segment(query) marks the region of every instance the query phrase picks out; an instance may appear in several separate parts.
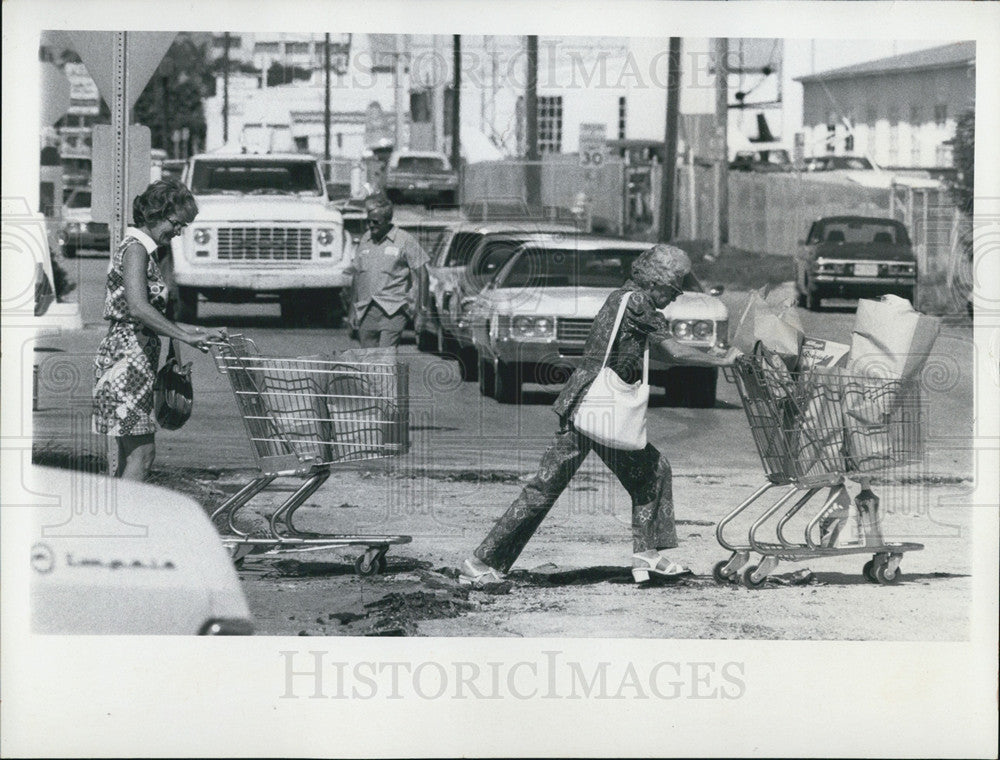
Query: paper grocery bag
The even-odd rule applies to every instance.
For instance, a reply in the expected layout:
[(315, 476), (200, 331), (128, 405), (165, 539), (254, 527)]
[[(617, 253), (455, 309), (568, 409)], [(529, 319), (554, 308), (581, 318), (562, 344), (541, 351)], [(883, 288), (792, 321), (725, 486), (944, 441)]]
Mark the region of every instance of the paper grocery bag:
[(784, 291), (776, 291), (765, 298), (756, 290), (751, 295), (737, 326), (732, 343), (746, 353), (751, 353), (759, 340), (767, 349), (775, 352), (790, 361), (797, 360), (804, 331), (793, 304), (788, 302)]
[(873, 377), (910, 379), (917, 376), (924, 366), (940, 330), (940, 319), (915, 311), (909, 301), (895, 296), (888, 295), (879, 300), (859, 299), (848, 364), (852, 373)]

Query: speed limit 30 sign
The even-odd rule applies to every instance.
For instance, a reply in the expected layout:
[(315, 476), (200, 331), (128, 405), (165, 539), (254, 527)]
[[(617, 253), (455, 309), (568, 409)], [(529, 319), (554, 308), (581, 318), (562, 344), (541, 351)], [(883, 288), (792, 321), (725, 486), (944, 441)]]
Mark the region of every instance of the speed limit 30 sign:
[(579, 148), (579, 160), (581, 166), (594, 168), (602, 166), (606, 156), (606, 125), (602, 123), (581, 123), (580, 127)]

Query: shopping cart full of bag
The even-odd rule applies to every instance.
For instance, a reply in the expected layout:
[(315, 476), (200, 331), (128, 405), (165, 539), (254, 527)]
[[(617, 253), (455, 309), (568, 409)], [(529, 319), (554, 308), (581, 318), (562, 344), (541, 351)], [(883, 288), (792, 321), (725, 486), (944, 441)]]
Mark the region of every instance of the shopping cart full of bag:
[[(219, 372), (228, 377), (259, 474), (217, 508), (211, 516), (235, 562), (240, 563), (248, 554), (317, 550), (340, 547), (364, 547), (354, 566), (361, 576), (384, 572), (389, 546), (411, 542), (411, 536), (313, 532), (298, 529), (293, 521), (296, 511), (328, 480), (335, 465), (401, 455), (407, 451), (409, 442), (408, 378), (406, 364), (339, 361), (334, 357), (291, 358), (261, 355), (253, 341), (241, 335), (225, 335), (210, 346)], [(262, 524), (241, 513), (252, 499), (280, 479), (302, 481)]]
[[(894, 585), (902, 578), (899, 565), (905, 552), (923, 549), (922, 544), (884, 540), (876, 497), (867, 489), (871, 479), (893, 469), (921, 462), (923, 454), (922, 408), (917, 382), (875, 376), (853, 375), (840, 368), (819, 368), (797, 372), (789, 371), (780, 356), (759, 348), (755, 353), (739, 357), (725, 375), (737, 388), (768, 481), (718, 523), (715, 534), (720, 545), (732, 554), (715, 565), (712, 574), (718, 583), (738, 582), (749, 588), (761, 588), (781, 561), (800, 561), (852, 554), (872, 554), (861, 573), (871, 582)], [(862, 484), (853, 517), (857, 535), (853, 541), (843, 541), (852, 505), (844, 483), (848, 478)], [(770, 504), (760, 500), (777, 488), (783, 488), (778, 500)], [(760, 554), (760, 561), (751, 562), (751, 554)], [(748, 524), (744, 533), (733, 526)], [(815, 499), (826, 488), (826, 498)]]

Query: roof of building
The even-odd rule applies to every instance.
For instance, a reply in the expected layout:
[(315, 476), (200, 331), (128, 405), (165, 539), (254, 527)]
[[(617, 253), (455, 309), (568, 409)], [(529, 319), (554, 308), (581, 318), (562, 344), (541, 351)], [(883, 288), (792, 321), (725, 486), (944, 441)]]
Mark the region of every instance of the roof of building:
[(795, 78), (795, 81), (804, 83), (875, 75), (893, 72), (946, 68), (968, 65), (975, 63), (976, 45), (975, 41), (964, 41), (933, 48), (926, 49), (861, 63)]

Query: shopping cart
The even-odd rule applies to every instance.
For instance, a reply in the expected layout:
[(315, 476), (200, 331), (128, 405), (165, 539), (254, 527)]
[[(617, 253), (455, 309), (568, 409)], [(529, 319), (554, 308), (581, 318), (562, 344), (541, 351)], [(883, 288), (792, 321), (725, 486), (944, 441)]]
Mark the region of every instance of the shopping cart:
[[(790, 373), (777, 355), (762, 351), (738, 357), (725, 376), (737, 386), (768, 481), (718, 523), (716, 530), (717, 541), (733, 555), (715, 565), (713, 575), (718, 583), (740, 582), (748, 588), (761, 588), (780, 562), (853, 554), (873, 554), (862, 570), (866, 580), (892, 585), (900, 580), (899, 564), (905, 552), (924, 548), (918, 543), (889, 543), (883, 539), (877, 509), (869, 509), (867, 488), (873, 474), (921, 461), (924, 452), (919, 388), (915, 382), (845, 374), (833, 368)], [(752, 520), (744, 541), (727, 539), (725, 530), (772, 489), (787, 486), (777, 501), (762, 511), (747, 513)], [(858, 507), (858, 539), (840, 544), (839, 536), (846, 523), (850, 501), (844, 484), (847, 477), (862, 483), (862, 494), (855, 501)], [(805, 508), (824, 487), (830, 490), (820, 509), (811, 515)], [(795, 516), (806, 522), (803, 535), (789, 534)], [(761, 555), (760, 563), (750, 564), (751, 552)], [(764, 536), (765, 524), (774, 536)]]
[[(396, 363), (356, 363), (327, 358), (288, 358), (261, 356), (253, 341), (240, 335), (225, 335), (211, 346), (218, 370), (229, 378), (260, 474), (215, 510), (211, 517), (236, 563), (251, 553), (302, 551), (351, 546), (366, 547), (354, 566), (360, 576), (384, 572), (389, 545), (410, 543), (411, 536), (323, 533), (298, 530), (293, 521), (296, 510), (330, 477), (332, 465), (404, 454), (409, 446), (407, 365)], [(296, 478), (304, 481), (269, 517), (265, 528), (246, 529), (237, 525), (237, 515), (250, 501), (279, 478)]]

